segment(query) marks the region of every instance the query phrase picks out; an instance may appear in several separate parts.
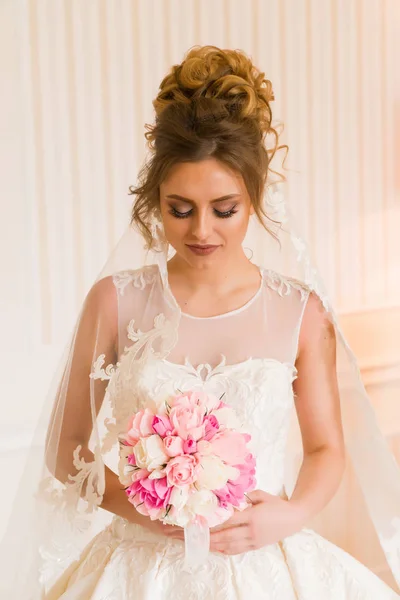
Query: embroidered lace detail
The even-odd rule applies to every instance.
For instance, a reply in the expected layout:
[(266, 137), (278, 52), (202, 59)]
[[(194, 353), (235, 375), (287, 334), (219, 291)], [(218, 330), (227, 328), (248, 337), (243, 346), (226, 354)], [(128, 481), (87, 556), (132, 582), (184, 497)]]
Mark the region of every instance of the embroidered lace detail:
[(123, 297), (126, 287), (131, 283), (136, 289), (143, 290), (148, 285), (156, 281), (158, 276), (157, 270), (155, 265), (149, 265), (139, 269), (131, 271), (130, 270), (118, 272), (113, 275), (113, 283)]
[(310, 291), (310, 287), (304, 283), (300, 281), (293, 278), (284, 277), (284, 276), (274, 271), (270, 270), (264, 270), (265, 278), (268, 286), (275, 291), (277, 291), (282, 297), (291, 293), (292, 289), (295, 289), (299, 291), (301, 295), (301, 300), (306, 299)]
[(92, 368), (92, 372), (90, 373), (89, 377), (93, 379), (110, 380), (115, 371), (115, 365), (109, 364), (106, 368), (102, 368), (105, 362), (105, 354), (101, 354), (96, 360), (93, 364)]

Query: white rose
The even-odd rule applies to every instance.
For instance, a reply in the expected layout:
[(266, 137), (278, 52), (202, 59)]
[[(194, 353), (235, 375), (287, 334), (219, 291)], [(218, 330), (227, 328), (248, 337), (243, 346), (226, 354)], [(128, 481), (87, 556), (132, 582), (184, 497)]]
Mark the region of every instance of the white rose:
[(181, 527), (185, 527), (194, 517), (193, 513), (187, 506), (187, 501), (189, 497), (189, 486), (180, 488), (176, 487), (172, 490), (169, 502), (172, 507), (167, 516), (163, 520), (164, 523), (174, 525)]
[(150, 471), (158, 468), (162, 465), (168, 462), (169, 458), (165, 452), (164, 445), (161, 438), (155, 434), (146, 438), (142, 438), (135, 446), (133, 450), (136, 460), (136, 464), (141, 468), (145, 468)]
[(214, 493), (208, 490), (199, 490), (190, 495), (187, 504), (187, 508), (195, 514), (200, 516), (207, 517), (212, 514), (217, 510), (218, 506), (218, 500)]
[(169, 503), (175, 507), (177, 511), (181, 511), (186, 504), (189, 496), (189, 491), (188, 487), (174, 487), (171, 493)]
[(217, 410), (213, 410), (212, 413), (217, 418), (219, 425), (232, 429), (240, 429), (241, 425), (237, 417), (235, 412), (232, 408), (228, 407), (223, 407)]
[(198, 471), (197, 486), (210, 490), (218, 490), (224, 487), (229, 479), (236, 479), (240, 473), (237, 469), (224, 463), (217, 455), (205, 455), (200, 458), (200, 467)]
[(181, 510), (177, 511), (174, 509), (171, 510), (166, 517), (162, 519), (165, 524), (173, 525), (184, 528), (187, 525), (193, 520), (194, 516), (191, 510), (189, 510), (185, 505)]

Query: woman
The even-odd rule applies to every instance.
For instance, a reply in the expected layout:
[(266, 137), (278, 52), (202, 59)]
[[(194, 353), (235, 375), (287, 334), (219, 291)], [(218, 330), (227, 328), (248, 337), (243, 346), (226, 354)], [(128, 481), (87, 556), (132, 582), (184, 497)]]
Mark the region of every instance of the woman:
[[(164, 599), (168, 598), (229, 599), (392, 599), (400, 597), (363, 564), (307, 526), (310, 519), (322, 511), (336, 494), (345, 468), (346, 447), (342, 421), (351, 422), (345, 388), (338, 385), (337, 360), (346, 365), (338, 327), (321, 293), (307, 283), (268, 268), (273, 255), (264, 253), (270, 242), (280, 241), (281, 226), (266, 203), (265, 185), (271, 181), (271, 161), (278, 148), (278, 135), (271, 122), (272, 86), (243, 53), (207, 47), (195, 48), (164, 79), (154, 104), (158, 120), (147, 136), (154, 154), (141, 173), (141, 186), (130, 191), (136, 195), (132, 217), (153, 253), (148, 264), (115, 272), (98, 280), (86, 298), (57, 394), (48, 431), (46, 451), (46, 474), (40, 486), (39, 503), (44, 504), (49, 537), (40, 550), (41, 579), (47, 600)], [(184, 535), (181, 528), (144, 517), (129, 503), (118, 474), (119, 438), (133, 413), (144, 408), (147, 402), (186, 390), (201, 390), (222, 397), (233, 406), (246, 430), (251, 433), (251, 447), (257, 462), (257, 489), (248, 494), (249, 506), (210, 532), (210, 552), (202, 572), (189, 574), (183, 569)], [(293, 405), (299, 422), (304, 457), (292, 492), (288, 493), (285, 454)], [(263, 258), (248, 257), (244, 240), (253, 221), (264, 226), (251, 250)], [(347, 389), (359, 394), (361, 383), (347, 378)], [(363, 463), (358, 446), (354, 446), (355, 465)], [(354, 429), (364, 434), (369, 431), (353, 420)], [(274, 143), (270, 151), (264, 142), (271, 137)], [(378, 458), (391, 462), (384, 449)], [(366, 491), (372, 479), (363, 479)]]

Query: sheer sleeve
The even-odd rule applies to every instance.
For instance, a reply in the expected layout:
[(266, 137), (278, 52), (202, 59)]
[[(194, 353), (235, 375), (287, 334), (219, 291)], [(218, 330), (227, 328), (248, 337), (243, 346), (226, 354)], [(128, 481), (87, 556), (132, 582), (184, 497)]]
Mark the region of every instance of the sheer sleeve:
[(106, 277), (95, 284), (87, 296), (76, 329), (62, 379), (58, 388), (48, 429), (46, 443), (46, 465), (50, 472), (61, 482), (70, 486), (76, 486), (76, 491), (79, 496), (84, 492), (87, 500), (96, 504), (100, 501), (103, 490), (100, 464), (94, 473), (88, 467), (88, 459), (93, 463), (94, 453), (98, 456), (100, 443), (96, 422), (96, 417), (101, 407), (108, 382), (107, 377), (91, 378), (93, 370), (101, 364), (112, 365), (116, 362), (116, 350), (118, 343), (118, 321), (117, 296), (112, 277)]

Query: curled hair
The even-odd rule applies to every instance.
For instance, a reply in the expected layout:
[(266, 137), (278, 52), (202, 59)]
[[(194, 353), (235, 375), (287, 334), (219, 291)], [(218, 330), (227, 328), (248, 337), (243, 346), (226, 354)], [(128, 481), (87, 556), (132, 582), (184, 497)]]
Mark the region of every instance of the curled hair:
[(285, 145), (278, 146), (278, 130), (273, 127), (270, 103), (274, 98), (271, 82), (253, 64), (249, 57), (241, 50), (223, 50), (213, 46), (193, 46), (186, 54), (181, 64), (173, 66), (161, 82), (158, 95), (153, 102), (156, 116), (154, 125), (145, 124), (145, 136), (152, 155), (139, 171), (139, 187), (130, 186), (129, 193), (136, 195), (132, 211), (131, 223), (137, 226), (144, 237), (148, 247), (152, 246), (152, 223), (159, 218), (159, 187), (175, 163), (192, 162), (215, 158), (242, 176), (257, 217), (264, 227), (275, 237), (267, 225), (267, 220), (271, 220), (262, 201), (265, 186), (275, 182), (268, 177), (272, 173), (278, 176), (278, 180), (285, 180), (284, 176), (271, 169), (270, 164), (276, 152), (282, 148), (286, 150), (285, 159), (289, 148)]

